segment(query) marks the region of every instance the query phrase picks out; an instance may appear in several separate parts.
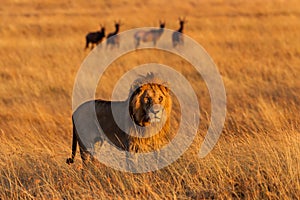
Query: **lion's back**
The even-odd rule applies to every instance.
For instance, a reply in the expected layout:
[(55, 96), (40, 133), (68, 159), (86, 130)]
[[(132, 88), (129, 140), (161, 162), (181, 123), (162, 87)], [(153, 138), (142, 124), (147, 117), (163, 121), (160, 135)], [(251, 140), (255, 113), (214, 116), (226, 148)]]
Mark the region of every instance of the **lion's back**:
[(73, 119), (75, 127), (76, 127), (79, 138), (83, 141), (84, 146), (88, 146), (91, 144), (93, 144), (99, 140), (103, 140), (108, 139), (110, 143), (111, 143), (117, 147), (122, 149), (126, 148), (126, 135), (119, 127), (113, 115), (112, 110), (112, 105), (118, 110), (119, 110), (118, 114), (120, 114), (126, 109), (121, 109), (124, 107), (125, 103), (121, 101), (117, 102), (108, 101), (102, 100), (91, 100), (93, 101), (88, 101), (80, 105), (73, 114)]

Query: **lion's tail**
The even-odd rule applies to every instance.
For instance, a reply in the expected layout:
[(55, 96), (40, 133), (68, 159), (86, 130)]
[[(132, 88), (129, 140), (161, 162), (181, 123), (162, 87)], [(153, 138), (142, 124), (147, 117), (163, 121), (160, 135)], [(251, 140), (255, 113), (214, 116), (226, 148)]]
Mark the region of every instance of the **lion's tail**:
[(77, 144), (78, 140), (77, 136), (77, 132), (74, 122), (73, 118), (72, 117), (73, 131), (72, 146), (72, 154), (70, 159), (69, 157), (66, 161), (67, 164), (71, 164), (74, 163), (74, 159), (76, 154)]

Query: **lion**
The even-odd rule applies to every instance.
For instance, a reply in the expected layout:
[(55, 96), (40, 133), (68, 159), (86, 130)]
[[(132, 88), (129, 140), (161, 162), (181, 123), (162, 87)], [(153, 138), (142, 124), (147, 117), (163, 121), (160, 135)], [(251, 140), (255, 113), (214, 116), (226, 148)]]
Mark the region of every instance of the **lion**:
[(108, 140), (113, 145), (121, 150), (137, 153), (154, 151), (159, 149), (169, 141), (170, 125), (170, 116), (172, 108), (172, 102), (171, 93), (168, 84), (159, 79), (154, 73), (149, 73), (145, 76), (142, 76), (135, 80), (131, 86), (128, 97), (125, 101), (113, 101), (95, 100), (86, 102), (79, 106), (72, 115), (73, 129), (72, 156), (66, 160), (67, 164), (73, 163), (76, 154), (77, 142), (79, 145), (81, 157), (84, 164), (91, 158), (93, 159), (93, 151), (95, 148), (95, 144), (103, 143), (104, 140)]

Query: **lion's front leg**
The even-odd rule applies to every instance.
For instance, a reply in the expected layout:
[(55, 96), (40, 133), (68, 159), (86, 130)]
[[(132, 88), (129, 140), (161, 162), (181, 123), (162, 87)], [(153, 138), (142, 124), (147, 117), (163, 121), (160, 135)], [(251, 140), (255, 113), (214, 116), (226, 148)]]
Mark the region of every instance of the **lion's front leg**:
[(83, 166), (87, 166), (87, 165), (90, 160), (92, 156), (90, 152), (87, 151), (80, 147), (80, 153), (83, 165)]

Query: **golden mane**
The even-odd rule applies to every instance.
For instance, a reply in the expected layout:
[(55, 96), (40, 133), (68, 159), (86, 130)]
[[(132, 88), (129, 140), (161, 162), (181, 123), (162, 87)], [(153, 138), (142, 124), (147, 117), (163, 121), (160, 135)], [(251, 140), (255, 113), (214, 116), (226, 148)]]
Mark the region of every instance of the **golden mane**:
[(159, 79), (158, 75), (152, 72), (150, 72), (145, 75), (146, 76), (140, 75), (131, 85), (130, 91), (129, 94), (130, 96), (135, 90), (143, 85), (151, 83), (156, 83), (154, 84), (162, 85), (168, 88), (170, 87), (168, 83), (169, 82), (163, 81), (160, 77)]

